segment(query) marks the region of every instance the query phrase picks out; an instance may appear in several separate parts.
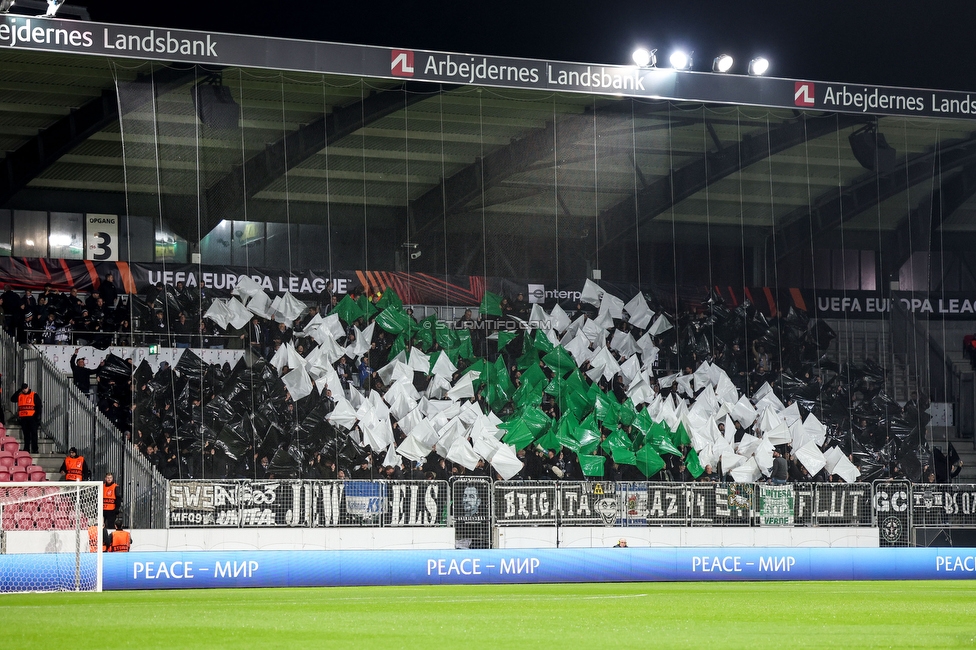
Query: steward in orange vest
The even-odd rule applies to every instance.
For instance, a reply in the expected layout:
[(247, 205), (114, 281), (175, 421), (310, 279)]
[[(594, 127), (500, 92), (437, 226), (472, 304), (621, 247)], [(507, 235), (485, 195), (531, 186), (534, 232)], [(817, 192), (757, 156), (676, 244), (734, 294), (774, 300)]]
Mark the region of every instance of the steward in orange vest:
[(132, 541), (130, 533), (123, 530), (123, 526), (121, 521), (119, 521), (115, 524), (116, 529), (112, 534), (110, 544), (108, 550), (111, 552), (129, 552)]
[(75, 447), (69, 448), (69, 453), (63, 462), (60, 471), (62, 480), (71, 481), (78, 481), (89, 480), (90, 473), (87, 467), (83, 456), (79, 456)]
[(122, 492), (120, 486), (114, 482), (114, 476), (110, 473), (106, 473), (103, 485), (103, 519), (107, 530), (114, 528), (116, 517), (121, 505), (122, 499)]
[(38, 430), (41, 418), (41, 397), (24, 383), (16, 394), (10, 400), (16, 402), (18, 415), (22, 429), (24, 444), (24, 449), (32, 454), (38, 454)]

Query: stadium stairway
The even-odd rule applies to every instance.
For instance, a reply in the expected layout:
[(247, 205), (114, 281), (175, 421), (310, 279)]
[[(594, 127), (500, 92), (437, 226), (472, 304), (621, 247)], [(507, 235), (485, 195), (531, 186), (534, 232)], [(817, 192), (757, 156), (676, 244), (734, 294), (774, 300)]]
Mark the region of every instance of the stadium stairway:
[[(48, 481), (57, 481), (61, 479), (59, 470), (64, 459), (64, 454), (57, 453), (52, 439), (44, 435), (43, 430), (39, 436), (38, 454), (32, 454), (34, 464), (43, 468)], [(23, 439), (22, 430), (19, 424), (7, 424), (6, 435), (16, 438), (23, 450)], [(11, 415), (6, 415), (8, 422), (12, 419)]]

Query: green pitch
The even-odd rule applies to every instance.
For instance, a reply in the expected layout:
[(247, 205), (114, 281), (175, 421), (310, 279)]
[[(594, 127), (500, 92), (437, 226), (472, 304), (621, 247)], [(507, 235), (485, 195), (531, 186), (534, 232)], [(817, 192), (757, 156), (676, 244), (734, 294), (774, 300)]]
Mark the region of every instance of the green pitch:
[(577, 650), (629, 648), (779, 648), (970, 647), (976, 645), (976, 582), (929, 582), (697, 583), (577, 584), (530, 586), (450, 586), (287, 589), (196, 590), (87, 594), (37, 594), (0, 596), (0, 621), (5, 648), (278, 648), (457, 648), (533, 648)]

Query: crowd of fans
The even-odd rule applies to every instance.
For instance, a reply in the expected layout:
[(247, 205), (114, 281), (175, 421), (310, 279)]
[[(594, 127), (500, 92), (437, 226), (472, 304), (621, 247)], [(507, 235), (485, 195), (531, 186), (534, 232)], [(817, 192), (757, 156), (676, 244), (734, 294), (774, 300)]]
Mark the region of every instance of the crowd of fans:
[[(220, 330), (201, 317), (208, 299), (180, 284), (151, 286), (140, 296), (124, 296), (109, 274), (88, 297), (47, 287), (38, 295), (7, 290), (0, 297), (5, 327), (25, 342), (73, 343), (98, 347), (124, 343), (237, 348), (250, 352), (251, 365), (213, 367), (189, 353), (176, 369), (164, 365), (156, 374), (146, 364), (133, 368), (131, 361), (111, 357), (97, 369), (72, 361), (76, 384), (83, 389), (97, 376), (94, 398), (100, 408), (167, 478), (240, 477), (379, 478), (444, 478), (461, 475), (493, 475), (483, 462), (472, 472), (433, 453), (423, 465), (405, 461), (384, 468), (384, 455), (357, 444), (356, 436), (336, 429), (325, 418), (336, 402), (332, 394), (312, 395), (295, 404), (268, 361), (286, 343), (305, 357), (317, 346), (302, 330), (318, 314), (329, 314), (339, 302), (328, 288), (299, 319), (289, 323), (255, 316), (242, 330)], [(693, 372), (704, 360), (722, 367), (741, 393), (750, 394), (763, 383), (770, 383), (787, 406), (797, 401), (802, 411), (815, 413), (829, 428), (824, 449), (838, 445), (860, 470), (862, 479), (905, 476), (927, 481), (939, 466), (924, 443), (917, 399), (901, 407), (883, 395), (884, 371), (875, 364), (839, 367), (822, 355), (834, 335), (823, 323), (812, 323), (795, 310), (771, 322), (748, 303), (732, 309), (711, 298), (698, 305), (679, 305), (672, 328), (655, 336), (655, 376)], [(458, 375), (477, 358), (504, 359), (513, 385), (519, 386), (518, 354), (530, 332), (519, 325), (529, 318), (531, 306), (521, 294), (501, 302), (502, 316), (464, 315), (452, 327), (469, 333), (473, 355), (457, 359)], [(375, 369), (387, 363), (396, 338), (378, 327), (366, 353), (356, 360), (344, 356), (333, 364), (344, 389), (387, 390)], [(570, 448), (546, 449), (532, 445), (518, 452), (524, 466), (517, 479), (584, 479), (577, 457)], [(665, 468), (646, 478), (635, 465), (615, 463), (606, 450), (599, 448), (593, 453), (606, 456), (605, 480), (695, 480), (681, 455), (664, 454)], [(776, 450), (785, 461), (789, 481), (839, 480), (823, 471), (811, 477), (786, 444)], [(347, 347), (379, 312), (353, 320), (338, 343)], [(597, 385), (622, 403), (626, 398), (622, 376), (600, 380)], [(561, 414), (557, 398), (546, 393), (538, 407), (556, 422)], [(518, 331), (518, 339), (499, 351), (490, 334), (499, 331)], [(706, 466), (698, 481), (730, 480), (719, 464)], [(608, 342), (616, 330), (629, 331), (637, 338), (645, 332), (618, 318), (606, 335)], [(580, 301), (568, 315), (596, 317), (596, 307)], [(735, 442), (756, 431), (757, 423), (743, 428), (736, 423)], [(678, 390), (675, 382), (665, 388), (653, 380), (652, 390), (665, 396)], [(485, 412), (492, 410), (482, 388), (474, 398)], [(495, 410), (504, 419), (513, 413), (513, 403)], [(397, 444), (405, 437), (392, 420)], [(425, 376), (417, 372), (418, 389), (424, 388)], [(370, 291), (368, 300), (375, 304), (381, 295)], [(613, 432), (601, 426), (603, 440)], [(38, 319), (52, 326), (37, 329)], [(434, 339), (428, 352), (440, 349)], [(363, 290), (350, 296), (362, 301)], [(540, 364), (549, 379), (552, 371)], [(421, 345), (413, 337), (406, 344)]]
[[(233, 368), (206, 365), (190, 350), (175, 369), (164, 363), (158, 372), (111, 355), (95, 369), (71, 358), (75, 384), (87, 393), (93, 376), (98, 379), (92, 395), (99, 408), (167, 478), (445, 478), (462, 475), (494, 475), (482, 461), (473, 472), (432, 453), (424, 464), (402, 461), (384, 467), (385, 456), (359, 444), (360, 436), (333, 426), (326, 418), (337, 400), (329, 391), (293, 401), (269, 361), (285, 343), (305, 357), (318, 345), (303, 329), (317, 316), (334, 312), (340, 300), (328, 288), (292, 323), (254, 316), (242, 329), (220, 329), (202, 317), (212, 299), (181, 284), (149, 286), (141, 295), (124, 295), (109, 273), (87, 297), (74, 289), (64, 294), (49, 285), (39, 292), (6, 290), (0, 297), (5, 329), (24, 343), (50, 343), (101, 348), (122, 344), (244, 349), (249, 359)], [(713, 296), (698, 304), (679, 304), (668, 311), (673, 327), (655, 336), (654, 377), (692, 373), (705, 360), (722, 368), (741, 393), (748, 395), (767, 382), (787, 407), (796, 401), (803, 415), (814, 413), (828, 428), (823, 450), (836, 445), (860, 469), (860, 480), (907, 477), (913, 480), (948, 480), (962, 464), (934, 456), (924, 438), (924, 405), (915, 397), (902, 407), (883, 394), (884, 370), (872, 362), (841, 367), (823, 355), (834, 336), (829, 327), (794, 310), (771, 321), (748, 302), (731, 309)], [(520, 385), (519, 356), (533, 332), (524, 326), (533, 306), (521, 294), (501, 301), (501, 316), (464, 314), (451, 328), (468, 333), (472, 354), (457, 357), (457, 378), (477, 359), (503, 359), (513, 386)], [(343, 356), (333, 364), (344, 391), (355, 389), (384, 393), (387, 389), (376, 370), (387, 363), (394, 348), (424, 344), (416, 334), (403, 342), (378, 326), (366, 352), (357, 359)], [(617, 464), (602, 445), (592, 453), (606, 457), (604, 480), (730, 481), (719, 463), (707, 466), (696, 480), (687, 465), (687, 446), (664, 456), (665, 467), (646, 478), (634, 464)], [(576, 453), (567, 448), (549, 449), (534, 444), (517, 452), (524, 465), (516, 479), (584, 479)], [(824, 470), (811, 477), (786, 444), (777, 448), (776, 471), (791, 481), (839, 481)], [(383, 309), (372, 308), (348, 324), (339, 346), (350, 346)], [(513, 402), (490, 404), (483, 386), (471, 400), (505, 420), (515, 409)], [(619, 374), (595, 383), (622, 403), (626, 400), (625, 382)], [(555, 423), (561, 416), (559, 399), (546, 393), (538, 407)], [(635, 339), (646, 333), (623, 317), (606, 332), (608, 343), (616, 331), (630, 332)], [(354, 301), (380, 304), (382, 293), (361, 288), (349, 295)], [(568, 311), (570, 318), (596, 317), (596, 307), (581, 301)], [(493, 332), (517, 331), (517, 338), (499, 351)], [(758, 422), (745, 427), (735, 423), (734, 441), (758, 432)], [(664, 387), (652, 377), (652, 389), (663, 396), (679, 391), (676, 381)], [(416, 372), (415, 386), (422, 391), (430, 377)], [(423, 348), (432, 354), (441, 348), (436, 338)], [(405, 437), (391, 417), (397, 445)], [(614, 432), (601, 425), (601, 441)], [(665, 308), (651, 298), (650, 305), (660, 313)], [(540, 367), (550, 380), (553, 372), (540, 362)], [(631, 425), (621, 425), (630, 436)]]

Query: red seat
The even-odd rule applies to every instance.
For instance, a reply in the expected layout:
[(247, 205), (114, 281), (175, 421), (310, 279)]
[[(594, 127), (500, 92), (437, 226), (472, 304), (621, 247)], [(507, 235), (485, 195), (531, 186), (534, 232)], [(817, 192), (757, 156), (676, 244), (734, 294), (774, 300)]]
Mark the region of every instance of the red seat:
[(0, 438), (0, 446), (2, 446), (3, 451), (8, 452), (14, 453), (20, 450), (18, 441), (14, 438), (10, 436), (5, 436), (2, 438)]
[(9, 468), (14, 467), (16, 463), (14, 458), (11, 454), (6, 456), (0, 457), (0, 467), (4, 467)]
[(29, 480), (33, 482), (42, 482), (47, 480), (46, 472), (42, 469), (39, 468), (29, 472)]
[(40, 502), (40, 511), (44, 513), (52, 514), (56, 511), (55, 502), (50, 500), (47, 500)]
[(30, 498), (38, 498), (44, 495), (44, 488), (36, 487), (26, 487), (25, 490), (25, 495)]
[(71, 521), (68, 517), (62, 516), (58, 516), (54, 518), (54, 525), (55, 529), (62, 530), (67, 530), (73, 528)]
[(33, 460), (32, 459), (30, 452), (26, 451), (18, 451), (14, 453), (15, 460), (16, 458), (19, 465), (21, 461), (23, 459)]
[(9, 472), (4, 470), (0, 470), (0, 482), (9, 482), (10, 480), (10, 474)]
[(14, 518), (13, 513), (7, 514), (5, 513), (0, 521), (0, 526), (5, 530), (12, 530), (16, 528), (16, 521)]
[(15, 520), (17, 529), (23, 530), (34, 529), (34, 524), (32, 513), (26, 512), (19, 512), (14, 514), (14, 520)]
[(26, 472), (19, 468), (13, 472), (11, 476), (13, 482), (24, 482), (28, 481), (29, 476)]
[(35, 525), (36, 529), (41, 530), (49, 530), (53, 528), (53, 524), (54, 522), (53, 518), (49, 515), (41, 513), (36, 517), (35, 521)]

